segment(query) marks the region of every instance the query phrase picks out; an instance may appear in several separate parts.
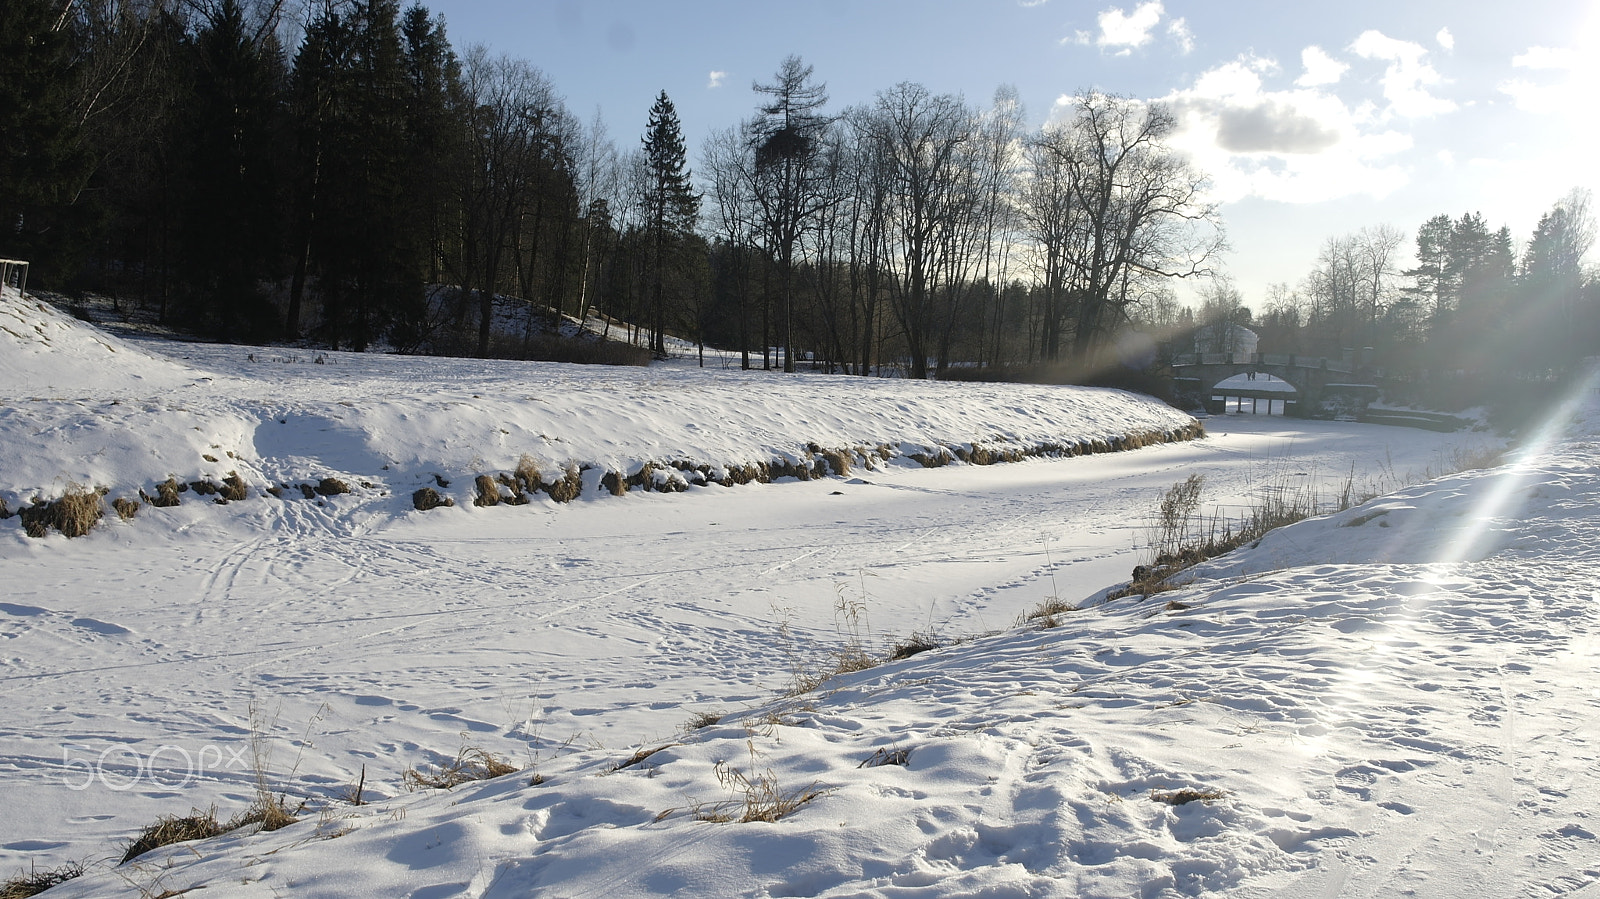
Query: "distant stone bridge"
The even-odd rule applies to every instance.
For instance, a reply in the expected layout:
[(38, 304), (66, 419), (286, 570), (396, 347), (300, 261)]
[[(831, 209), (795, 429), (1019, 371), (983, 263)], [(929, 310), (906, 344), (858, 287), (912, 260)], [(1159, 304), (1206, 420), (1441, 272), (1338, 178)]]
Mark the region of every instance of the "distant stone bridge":
[[(1378, 387), (1367, 373), (1342, 360), (1305, 356), (1269, 354), (1182, 354), (1174, 359), (1173, 368), (1176, 392), (1181, 395), (1191, 393), (1204, 400), (1209, 399), (1213, 386), (1235, 375), (1257, 372), (1272, 375), (1292, 385), (1297, 392), (1290, 398), (1279, 392), (1270, 398), (1289, 400), (1291, 415), (1298, 409), (1308, 413), (1324, 400), (1337, 396), (1345, 396), (1357, 401), (1363, 406), (1377, 397)], [(1228, 394), (1251, 397), (1256, 391), (1229, 389)]]

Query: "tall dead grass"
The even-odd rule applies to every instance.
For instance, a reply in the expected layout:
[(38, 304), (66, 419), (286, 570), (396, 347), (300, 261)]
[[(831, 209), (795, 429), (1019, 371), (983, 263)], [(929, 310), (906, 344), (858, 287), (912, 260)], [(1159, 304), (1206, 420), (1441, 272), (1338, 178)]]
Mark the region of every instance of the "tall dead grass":
[(1484, 469), (1501, 463), (1506, 453), (1504, 447), (1457, 447), (1435, 467), (1399, 475), (1390, 464), (1383, 465), (1379, 474), (1358, 485), (1353, 465), (1331, 501), (1326, 501), (1315, 486), (1307, 482), (1295, 482), (1287, 471), (1270, 476), (1241, 516), (1230, 519), (1216, 513), (1206, 517), (1199, 511), (1205, 476), (1195, 473), (1169, 487), (1157, 498), (1153, 518), (1150, 562), (1134, 567), (1130, 584), (1107, 594), (1107, 599), (1152, 595), (1182, 586), (1173, 579), (1179, 572), (1252, 543), (1276, 529), (1315, 516), (1346, 510), (1409, 485), (1466, 470)]
[(78, 484), (68, 486), (62, 496), (54, 500), (39, 499), (18, 511), (25, 532), (29, 537), (42, 538), (53, 528), (69, 538), (81, 537), (89, 533), (105, 514), (104, 491), (90, 489)]
[(81, 876), (86, 871), (80, 863), (68, 863), (55, 868), (42, 870), (32, 869), (28, 873), (0, 882), (0, 899), (25, 899), (36, 896), (53, 887)]
[(463, 745), (452, 760), (441, 764), (432, 770), (410, 766), (402, 772), (402, 783), (410, 790), (425, 789), (449, 789), (464, 783), (486, 780), (517, 772), (518, 768), (503, 758), (480, 747)]

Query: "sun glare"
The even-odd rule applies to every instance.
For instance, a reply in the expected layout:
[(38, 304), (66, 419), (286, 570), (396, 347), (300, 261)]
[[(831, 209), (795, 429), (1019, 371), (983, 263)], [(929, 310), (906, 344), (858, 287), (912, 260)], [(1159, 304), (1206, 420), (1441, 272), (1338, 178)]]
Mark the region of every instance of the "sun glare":
[(1583, 414), (1586, 406), (1594, 403), (1600, 392), (1600, 365), (1591, 364), (1553, 408), (1551, 413), (1533, 430), (1507, 463), (1490, 475), (1495, 480), (1473, 509), (1463, 530), (1447, 547), (1438, 561), (1472, 560), (1480, 557), (1486, 548), (1490, 530), (1494, 523), (1516, 515), (1522, 499), (1522, 489), (1534, 474), (1552, 445), (1564, 437)]

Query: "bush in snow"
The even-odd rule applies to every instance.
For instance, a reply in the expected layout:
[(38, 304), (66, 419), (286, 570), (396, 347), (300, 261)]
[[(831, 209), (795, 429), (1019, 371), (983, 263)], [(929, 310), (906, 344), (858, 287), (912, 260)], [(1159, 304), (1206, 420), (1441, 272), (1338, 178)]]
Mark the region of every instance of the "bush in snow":
[(435, 508), (455, 506), (453, 499), (441, 496), (433, 487), (423, 487), (413, 493), (412, 499), (414, 508), (420, 511), (427, 511)]
[(38, 500), (18, 511), (25, 531), (30, 537), (43, 537), (53, 527), (69, 538), (85, 536), (103, 516), (105, 509), (102, 492), (73, 484), (59, 499), (52, 501)]

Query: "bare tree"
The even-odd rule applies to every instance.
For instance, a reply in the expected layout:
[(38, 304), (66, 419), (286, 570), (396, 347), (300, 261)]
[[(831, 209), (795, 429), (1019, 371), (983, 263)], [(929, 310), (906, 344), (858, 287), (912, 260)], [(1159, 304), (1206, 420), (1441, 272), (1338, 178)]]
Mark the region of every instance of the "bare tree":
[(780, 338), (784, 348), (784, 372), (794, 372), (793, 321), (793, 286), (794, 254), (803, 233), (824, 205), (828, 195), (823, 188), (825, 173), (822, 158), (824, 135), (832, 120), (819, 114), (828, 99), (825, 85), (812, 82), (813, 67), (804, 64), (797, 55), (784, 58), (771, 84), (753, 84), (753, 90), (771, 99), (760, 107), (758, 117), (747, 125), (754, 153), (753, 194), (761, 209), (763, 229), (779, 273)]
[(1087, 359), (1127, 321), (1127, 308), (1136, 296), (1133, 282), (1147, 277), (1178, 278), (1205, 276), (1226, 244), (1214, 206), (1205, 200), (1207, 179), (1165, 143), (1176, 123), (1166, 106), (1098, 92), (1076, 94), (1064, 139), (1045, 143), (1046, 149), (1060, 158), (1073, 196), (1082, 233), (1067, 260), (1072, 269), (1075, 307), (1074, 348), (1078, 357)]
[(950, 275), (951, 254), (956, 248), (952, 235), (973, 195), (963, 169), (963, 149), (972, 136), (974, 114), (958, 96), (930, 94), (921, 84), (903, 83), (880, 94), (857, 124), (881, 166), (879, 173), (884, 180), (885, 246), (893, 306), (905, 333), (912, 377), (927, 378), (931, 333), (936, 320), (935, 301)]
[(1395, 256), (1406, 237), (1393, 226), (1380, 225), (1326, 240), (1303, 286), (1311, 301), (1311, 323), (1322, 335), (1323, 353), (1337, 353), (1340, 349), (1373, 345), (1378, 335), (1378, 322), (1398, 291)]
[(586, 320), (593, 301), (594, 285), (605, 262), (605, 254), (612, 241), (613, 211), (619, 204), (621, 173), (619, 155), (598, 109), (587, 128), (582, 134), (577, 152), (577, 186), (579, 203), (584, 219), (582, 255), (582, 269), (578, 307), (579, 321)]
[(1047, 126), (1025, 144), (1026, 178), (1020, 197), (1020, 209), (1034, 269), (1039, 280), (1038, 293), (1041, 310), (1040, 353), (1045, 360), (1058, 360), (1070, 310), (1067, 302), (1079, 268), (1070, 260), (1082, 254), (1082, 242), (1090, 232), (1083, 222), (1084, 212), (1072, 182), (1075, 172), (1070, 162), (1076, 153), (1075, 136), (1066, 126)]
[(494, 309), (494, 298), (502, 279), (506, 253), (513, 250), (520, 216), (532, 182), (533, 144), (537, 140), (539, 123), (558, 102), (546, 77), (525, 61), (505, 56), (491, 57), (483, 46), (468, 49), (463, 65), (463, 88), (470, 113), (469, 159), (459, 179), (463, 224), (460, 256), (454, 267), (462, 297), (468, 300), (476, 288), (479, 311), (477, 351), (480, 356), (488, 356)]
[(751, 275), (747, 252), (756, 246), (758, 213), (754, 193), (753, 155), (744, 136), (748, 131), (747, 125), (715, 132), (705, 139), (701, 153), (701, 172), (708, 185), (709, 207), (704, 209), (712, 232), (728, 244), (734, 278), (739, 294), (737, 310), (741, 366), (745, 371), (751, 369), (749, 322), (750, 290)]

